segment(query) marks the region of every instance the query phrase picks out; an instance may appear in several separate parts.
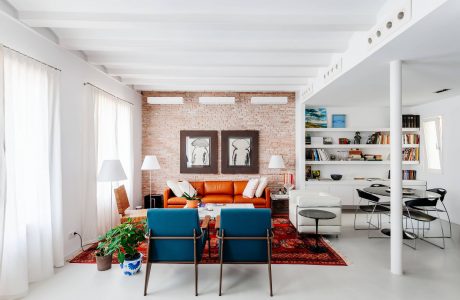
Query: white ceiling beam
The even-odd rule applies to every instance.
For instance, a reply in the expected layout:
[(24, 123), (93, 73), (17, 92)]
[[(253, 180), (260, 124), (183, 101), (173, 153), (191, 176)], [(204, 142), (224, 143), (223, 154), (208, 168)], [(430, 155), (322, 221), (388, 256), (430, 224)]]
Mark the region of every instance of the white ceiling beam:
[(303, 86), (297, 85), (191, 85), (169, 84), (168, 85), (162, 84), (157, 84), (153, 85), (134, 85), (134, 89), (140, 91), (170, 91), (174, 90), (179, 91), (241, 91), (239, 92), (248, 91), (254, 92), (261, 91), (284, 91), (289, 92), (296, 91), (300, 90)]
[(258, 66), (262, 65), (269, 66), (299, 66), (324, 67), (330, 65), (331, 55), (327, 54), (304, 54), (264, 53), (263, 55), (256, 53), (243, 53), (221, 52), (217, 53), (213, 52), (207, 53), (203, 52), (199, 53), (175, 53), (171, 52), (160, 56), (152, 55), (148, 53), (138, 53), (134, 55), (131, 53), (100, 53), (86, 52), (90, 63), (98, 65), (116, 65), (151, 64), (159, 66), (172, 65), (177, 65), (188, 66), (192, 65), (207, 66), (233, 65), (244, 66)]
[(230, 78), (217, 78), (213, 77), (207, 78), (203, 77), (199, 78), (193, 77), (172, 77), (168, 78), (145, 79), (127, 78), (122, 78), (122, 82), (126, 84), (138, 85), (161, 84), (171, 84), (169, 83), (178, 84), (193, 85), (195, 84), (200, 85), (204, 85), (208, 84), (213, 85), (246, 85), (250, 84), (259, 85), (305, 85), (308, 83), (308, 79), (304, 78), (259, 78), (255, 77), (249, 78), (236, 78), (238, 77)]
[(177, 51), (178, 50), (190, 52), (210, 51), (253, 52), (275, 52), (312, 53), (338, 53), (347, 50), (347, 42), (339, 40), (292, 40), (285, 43), (281, 43), (276, 40), (268, 40), (262, 41), (258, 40), (246, 41), (221, 39), (217, 39), (208, 40), (197, 43), (187, 40), (141, 40), (119, 39), (104, 40), (96, 39), (61, 39), (60, 45), (70, 50), (97, 51), (117, 51), (124, 52), (133, 51), (137, 52), (142, 51), (153, 53), (169, 52), (171, 50)]
[(257, 43), (259, 41), (277, 41), (280, 43), (290, 43), (293, 41), (309, 41), (315, 43), (327, 40), (347, 43), (353, 32), (349, 31), (328, 31), (324, 32), (306, 31), (289, 31), (278, 28), (275, 30), (255, 31), (243, 30), (220, 30), (210, 26), (205, 30), (157, 30), (151, 27), (141, 28), (134, 30), (122, 28), (120, 29), (99, 29), (95, 28), (89, 29), (83, 28), (52, 28), (62, 40), (68, 39), (95, 40), (119, 40), (138, 41), (185, 42), (198, 43), (207, 42), (211, 40), (218, 41)]
[(252, 77), (294, 77), (307, 78), (316, 77), (318, 73), (318, 68), (292, 67), (266, 67), (262, 66), (256, 67), (241, 66), (231, 67), (227, 66), (211, 67), (198, 67), (177, 66), (173, 67), (127, 67), (123, 68), (121, 67), (107, 68), (107, 73), (114, 76), (150, 79), (149, 78), (180, 76), (191, 77), (239, 77), (243, 76)]
[(324, 14), (250, 14), (140, 14), (106, 13), (34, 11), (19, 11), (19, 19), (23, 22), (32, 27), (71, 28), (106, 28), (113, 29), (122, 28), (135, 29), (149, 27), (158, 30), (178, 29), (185, 28), (189, 30), (206, 30), (211, 26), (225, 30), (288, 30), (303, 31), (307, 30), (322, 31), (355, 31), (366, 30), (374, 24), (375, 17), (369, 14)]

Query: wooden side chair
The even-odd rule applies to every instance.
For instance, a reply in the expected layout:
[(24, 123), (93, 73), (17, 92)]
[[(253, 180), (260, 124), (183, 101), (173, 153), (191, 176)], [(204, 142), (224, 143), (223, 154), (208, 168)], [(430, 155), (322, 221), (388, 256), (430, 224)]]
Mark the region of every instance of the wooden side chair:
[(127, 194), (124, 185), (122, 185), (119, 187), (114, 189), (115, 196), (117, 204), (118, 212), (120, 215), (120, 223), (125, 223), (130, 217), (134, 222), (145, 220), (147, 216), (147, 209), (139, 209), (137, 210), (129, 209), (130, 207)]

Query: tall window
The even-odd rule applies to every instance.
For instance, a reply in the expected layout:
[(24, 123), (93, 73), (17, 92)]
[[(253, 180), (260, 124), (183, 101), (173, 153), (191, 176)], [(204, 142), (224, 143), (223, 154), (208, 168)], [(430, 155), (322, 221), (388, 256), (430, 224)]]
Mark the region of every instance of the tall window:
[(0, 155), (0, 166), (2, 170), (0, 176), (0, 206), (0, 222), (2, 222), (0, 237), (0, 298), (17, 298), (27, 292), (29, 282), (41, 280), (53, 274), (53, 267), (64, 265), (62, 222), (61, 183), (59, 113), (59, 87), (60, 75), (58, 71), (8, 48), (2, 48), (0, 52), (0, 65), (3, 75), (3, 91), (0, 90), (1, 122), (0, 144), (2, 148)]
[(442, 168), (442, 118), (439, 116), (437, 117), (430, 118), (423, 120), (422, 125), (423, 135), (425, 142), (425, 147), (427, 167), (428, 171), (437, 173), (441, 172)]

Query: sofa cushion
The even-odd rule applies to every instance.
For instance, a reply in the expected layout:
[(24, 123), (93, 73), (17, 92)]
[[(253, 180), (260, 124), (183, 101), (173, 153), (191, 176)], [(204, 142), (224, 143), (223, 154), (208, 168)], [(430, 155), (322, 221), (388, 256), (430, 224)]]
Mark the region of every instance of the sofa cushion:
[(204, 195), (233, 195), (233, 182), (231, 181), (205, 181), (204, 184)]
[(237, 203), (251, 203), (255, 205), (265, 205), (266, 203), (266, 199), (264, 198), (258, 198), (256, 197), (252, 198), (248, 198), (244, 197), (241, 195), (235, 195), (234, 198), (234, 202)]
[(177, 197), (173, 197), (168, 199), (168, 205), (184, 205), (186, 204), (186, 200), (185, 198)]
[(188, 181), (184, 180), (185, 181), (178, 182), (178, 184), (182, 192), (182, 196), (185, 192), (186, 193), (191, 196), (192, 196), (196, 195), (197, 191), (195, 189)]
[(206, 196), (202, 198), (202, 202), (207, 203), (233, 203), (233, 196), (229, 195), (212, 194), (210, 195), (206, 195)]
[(242, 195), (245, 188), (248, 182), (249, 181), (245, 180), (243, 181), (234, 181), (233, 184), (234, 191), (234, 195)]
[(266, 176), (260, 178), (258, 186), (256, 191), (255, 194), (256, 197), (261, 197), (263, 194), (268, 184), (268, 177), (264, 177)]
[(167, 185), (171, 190), (176, 197), (181, 197), (183, 193), (177, 181), (169, 180), (166, 183)]
[(194, 187), (196, 191), (199, 196), (203, 196), (204, 194), (204, 182), (200, 181), (196, 182), (190, 182), (190, 184)]

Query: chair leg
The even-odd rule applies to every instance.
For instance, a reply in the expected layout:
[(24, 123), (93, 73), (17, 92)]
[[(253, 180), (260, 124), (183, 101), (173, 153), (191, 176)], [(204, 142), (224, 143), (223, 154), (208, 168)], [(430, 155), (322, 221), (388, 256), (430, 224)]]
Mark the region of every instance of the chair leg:
[(271, 260), (271, 244), (270, 237), (270, 233), (267, 229), (267, 246), (268, 264), (268, 268), (269, 282), (270, 294), (271, 298), (273, 295), (272, 283), (272, 279)]
[(146, 296), (147, 292), (148, 285), (151, 268), (151, 264), (153, 263), (147, 262), (146, 269), (145, 281), (144, 290), (144, 296)]
[(223, 295), (222, 294), (222, 290), (223, 272), (223, 260), (224, 242), (224, 232), (222, 229), (222, 238), (220, 241), (220, 271), (219, 288), (219, 296)]
[(452, 227), (450, 217), (446, 208), (443, 202), (441, 202), (443, 206), (444, 210), (444, 211), (446, 214), (448, 219), (449, 225), (449, 236), (445, 236), (448, 238), (451, 238), (452, 236)]

